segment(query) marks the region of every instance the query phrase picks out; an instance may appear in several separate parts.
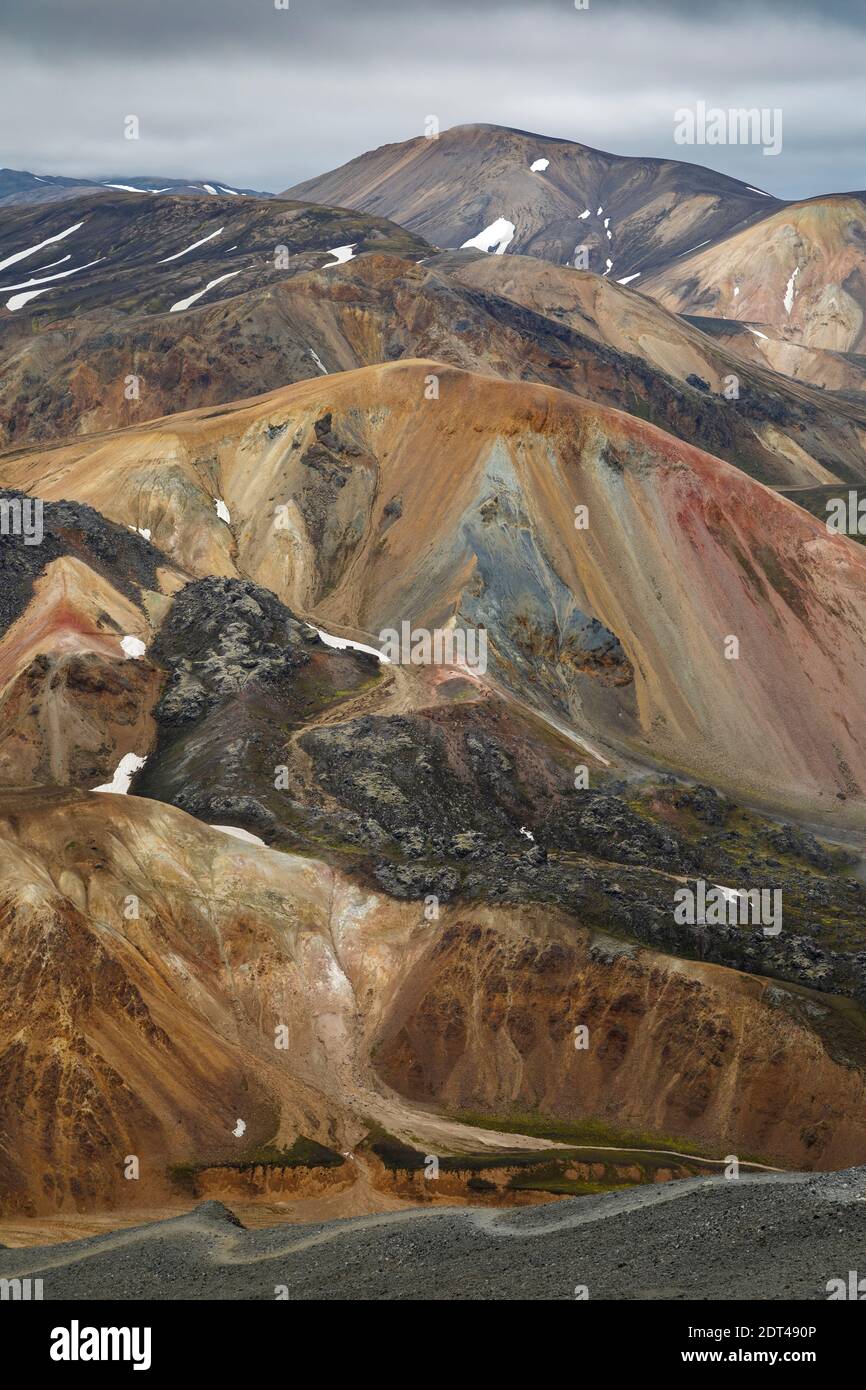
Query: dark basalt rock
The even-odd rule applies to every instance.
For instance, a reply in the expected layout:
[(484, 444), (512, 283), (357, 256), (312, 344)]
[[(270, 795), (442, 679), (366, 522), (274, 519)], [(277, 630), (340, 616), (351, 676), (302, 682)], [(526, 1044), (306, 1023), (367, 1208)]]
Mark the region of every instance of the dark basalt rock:
[(620, 797), (586, 791), (570, 803), (551, 810), (543, 825), (542, 832), (546, 842), (565, 850), (586, 852), (621, 863), (667, 866), (672, 873), (696, 866), (696, 855), (691, 847), (666, 830), (632, 811)]
[(699, 785), (691, 789), (682, 791), (674, 798), (674, 806), (690, 809), (699, 819), (712, 826), (719, 826), (724, 824), (732, 807), (731, 803), (709, 786)]
[(178, 596), (152, 650), (152, 658), (169, 670), (169, 680), (155, 715), (161, 724), (178, 725), (202, 719), (217, 705), (254, 681), (277, 687), (292, 679), (295, 672), (309, 661), (308, 630), (272, 593), (248, 581), (209, 577), (187, 586)]
[(386, 861), (376, 864), (373, 872), (376, 882), (392, 896), (399, 899), (417, 900), (433, 894), (444, 902), (453, 897), (459, 885), (457, 874), (453, 870), (424, 865), (397, 865)]
[[(167, 564), (164, 555), (148, 541), (135, 532), (107, 520), (87, 504), (60, 501), (43, 503), (43, 534), (40, 544), (26, 545), (23, 536), (12, 534), (0, 535), (0, 635), (23, 613), (32, 596), (34, 582), (51, 563), (65, 555), (74, 556), (107, 579), (116, 589), (135, 602), (140, 602), (140, 589), (158, 590), (157, 567)], [(18, 491), (0, 489), (0, 503), (31, 502), (35, 500)]]

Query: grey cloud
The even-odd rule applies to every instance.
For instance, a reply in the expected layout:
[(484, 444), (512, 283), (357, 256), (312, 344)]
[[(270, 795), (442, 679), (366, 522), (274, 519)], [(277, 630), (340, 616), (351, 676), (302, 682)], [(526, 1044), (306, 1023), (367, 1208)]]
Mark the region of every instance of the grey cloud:
[[(290, 11), (277, 11), (272, 0), (85, 0), (61, 8), (40, 0), (3, 0), (3, 44), (0, 50), (0, 119), (4, 133), (3, 163), (48, 172), (99, 176), (148, 174), (207, 177), (278, 190), (376, 146), (420, 134), (426, 114), (436, 114), (443, 126), (482, 120), (565, 137), (620, 153), (692, 158), (788, 197), (866, 185), (862, 75), (866, 65), (866, 7), (858, 0), (776, 0), (696, 9), (695, 0), (590, 0), (590, 11), (575, 12), (573, 0), (504, 0), (471, 6), (455, 0), (409, 6), (402, 0), (291, 0)], [(712, 105), (782, 107), (785, 150), (774, 160), (752, 147), (681, 148), (673, 142), (674, 111), (701, 99)], [(132, 112), (141, 118), (141, 141), (123, 140), (123, 117)]]
[[(462, 0), (417, 0), (414, 5), (403, 0), (290, 0), (290, 10), (276, 12), (282, 31), (274, 29), (275, 0), (76, 0), (58, 5), (57, 0), (4, 0), (2, 22), (4, 42), (37, 46), (41, 52), (73, 52), (169, 55), (178, 45), (202, 53), (215, 46), (229, 46), (248, 53), (261, 43), (309, 42), (341, 52), (351, 46), (351, 36), (360, 31), (377, 32), (386, 43), (388, 26), (407, 19), (421, 40), (444, 23), (472, 24), (473, 18), (482, 17), (489, 30), (519, 13), (541, 19), (572, 17), (574, 0), (474, 0), (471, 5)], [(810, 18), (817, 22), (866, 29), (866, 9), (861, 0), (739, 0), (732, 3), (701, 7), (699, 0), (591, 0), (587, 19), (618, 22), (636, 14), (663, 22), (670, 16), (695, 28), (726, 30), (731, 36), (749, 16), (787, 24)]]

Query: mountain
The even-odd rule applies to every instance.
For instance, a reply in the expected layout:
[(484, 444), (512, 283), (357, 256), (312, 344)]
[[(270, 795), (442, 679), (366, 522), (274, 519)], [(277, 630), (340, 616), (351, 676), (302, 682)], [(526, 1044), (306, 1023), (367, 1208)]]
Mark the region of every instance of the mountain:
[(795, 345), (837, 353), (865, 353), (866, 342), (866, 194), (856, 193), (816, 198), (775, 211), (758, 226), (746, 228), (649, 276), (641, 287), (675, 312), (745, 322)]
[[(550, 903), (443, 902), (435, 920), (424, 920), (418, 902), (398, 901), (313, 858), (266, 849), (149, 799), (49, 788), (0, 792), (0, 1099), (0, 1217), (123, 1211), (182, 1201), (201, 1189), (236, 1201), (310, 1199), (344, 1191), (338, 1216), (437, 1199), (407, 1177), (429, 1151), (442, 1156), (442, 1201), (472, 1201), (479, 1169), (504, 1202), (550, 1200), (551, 1163), (565, 1193), (582, 1190), (581, 1171), (628, 1183), (665, 1180), (694, 1152), (715, 1166), (731, 1147), (787, 1163), (838, 1167), (861, 1150), (866, 1123), (864, 1031), (858, 1006), (825, 992), (785, 986), (698, 960), (679, 961), (584, 925)], [(597, 1033), (601, 1052), (586, 1058), (572, 1044), (579, 1023)], [(528, 1108), (545, 1117), (549, 1138), (524, 1133), (518, 1116)], [(127, 1181), (130, 1155), (137, 1160), (136, 1181)]]
[[(866, 477), (866, 403), (828, 398), (745, 360), (738, 348), (760, 342), (736, 324), (725, 342), (661, 308), (656, 302), (610, 280), (520, 256), (488, 257), (474, 250), (423, 258), (370, 251), (338, 266), (274, 276), (269, 284), (232, 295), (232, 280), (183, 312), (146, 314), (134, 309), (125, 320), (114, 309), (75, 314), (67, 300), (67, 315), (36, 333), (22, 334), (23, 322), (16, 314), (7, 319), (5, 352), (0, 314), (0, 376), (5, 384), (0, 412), (0, 437), (9, 448), (123, 426), (172, 412), (181, 399), (187, 407), (218, 405), (295, 381), (405, 357), (429, 356), (470, 370), (553, 385), (603, 404), (632, 412), (777, 487), (829, 485), (833, 479), (853, 483)], [(133, 363), (140, 389), (131, 400), (126, 385)], [(736, 402), (724, 394), (736, 382)]]
[(218, 196), (222, 194), (269, 198), (271, 194), (245, 188), (239, 189), (216, 180), (194, 181), (147, 176), (118, 176), (100, 180), (51, 175), (38, 176), (27, 171), (0, 168), (0, 207), (9, 207), (24, 204), (38, 204), (73, 197), (103, 188), (110, 191), (120, 189), (143, 192)]
[[(180, 1215), (204, 1197), (231, 1203), (243, 1223), (316, 1222), (315, 1243), (345, 1251), (378, 1227), (353, 1225), (431, 1205), (490, 1207), (481, 1224), (441, 1212), (446, 1237), (472, 1246), (507, 1228), (496, 1210), (633, 1187), (621, 1203), (552, 1212), (531, 1228), (569, 1242), (585, 1223), (598, 1227), (592, 1279), (625, 1297), (660, 1291), (613, 1260), (603, 1241), (630, 1228), (646, 1252), (686, 1240), (688, 1219), (725, 1232), (724, 1254), (742, 1262), (742, 1223), (753, 1225), (764, 1192), (775, 1240), (799, 1220), (830, 1250), (819, 1215), (831, 1190), (835, 1236), (851, 1236), (844, 1182), (832, 1190), (801, 1171), (859, 1163), (866, 1137), (866, 548), (826, 528), (827, 499), (866, 492), (862, 194), (786, 204), (705, 168), (623, 157), (495, 126), (385, 147), (295, 192), (299, 196), (243, 197), (222, 185), (144, 190), (0, 179), (0, 1243), (94, 1234), (164, 1214), (180, 1219), (105, 1247), (86, 1247), (95, 1289), (121, 1250), (120, 1288), (153, 1289), (154, 1259), (140, 1259), (154, 1229), (183, 1290), (210, 1279), (185, 1261), (214, 1235), (219, 1260), (234, 1217), (208, 1206), (190, 1227)], [(714, 1176), (739, 1153), (745, 1180), (738, 1216)], [(294, 1247), (272, 1233), (255, 1239), (288, 1268)], [(682, 1291), (683, 1267), (672, 1255), (663, 1278)], [(574, 267), (576, 246), (590, 248), (590, 269)]]
[(392, 219), (442, 248), (456, 248), (488, 231), (482, 249), (501, 248), (563, 264), (573, 263), (577, 247), (589, 248), (588, 270), (609, 274), (616, 279), (648, 273), (691, 251), (699, 243), (717, 240), (761, 220), (782, 206), (779, 201), (734, 179), (702, 167), (677, 161), (612, 155), (577, 143), (492, 125), (462, 125), (442, 132), (435, 138), (420, 137), (363, 154), (342, 167), (287, 189), (281, 196), (352, 207)]
[[(552, 1170), (565, 1193), (597, 1173), (613, 1184), (675, 1177), (685, 1142), (716, 1158), (739, 1147), (763, 1160), (826, 1167), (853, 1161), (866, 1125), (862, 890), (853, 854), (711, 791), (651, 770), (651, 760), (705, 767), (730, 788), (842, 824), (862, 825), (862, 753), (856, 738), (864, 581), (862, 552), (738, 471), (637, 420), (551, 388), (476, 375), (430, 361), (375, 366), (3, 462), (4, 475), (48, 496), (41, 546), (0, 538), (6, 600), (0, 654), (1, 1212), (10, 1219), (142, 1208), (205, 1192), (233, 1199), (319, 1201), (335, 1216), (431, 1199), (409, 1174), (430, 1150), (448, 1164), (441, 1200), (549, 1201)], [(785, 897), (785, 932), (677, 925), (670, 909), (677, 889), (696, 881), (778, 884)], [(488, 630), (489, 668), (385, 664), (351, 642), (377, 643), (381, 626), (450, 620)], [(741, 662), (724, 663), (717, 648), (730, 629), (743, 636)], [(580, 1022), (604, 1043), (586, 1059), (572, 1045)], [(513, 1113), (543, 1116), (550, 1136), (525, 1135)], [(589, 505), (589, 529), (574, 529), (574, 503)], [(589, 770), (587, 790), (574, 792), (575, 763)], [(135, 1185), (123, 1177), (131, 1154), (141, 1166)]]
[(579, 247), (588, 248), (588, 263), (577, 266), (634, 285), (676, 313), (739, 323), (756, 338), (757, 347), (744, 346), (745, 354), (797, 379), (838, 390), (862, 390), (866, 293), (866, 204), (862, 193), (828, 195), (791, 204), (695, 164), (610, 155), (578, 144), (494, 126), (471, 125), (383, 147), (291, 189), (285, 195), (337, 203), (389, 216), (442, 248), (459, 248), (468, 242), (486, 251), (506, 251), (570, 266)]
[[(435, 362), (408, 361), (309, 381), (237, 405), (201, 411), (48, 450), (7, 455), (0, 464), (2, 482), (35, 494), (85, 502), (121, 524), (147, 529), (175, 566), (194, 574), (245, 575), (270, 588), (296, 611), (372, 635), (408, 621), (433, 628), (452, 620), (490, 631), (492, 671), (510, 688), (610, 750), (659, 761), (770, 804), (861, 822), (866, 756), (855, 713), (861, 690), (866, 564), (862, 550), (738, 470), (639, 420), (546, 387), (469, 374)], [(575, 530), (575, 505), (588, 506), (592, 524)], [(725, 643), (732, 634), (742, 647), (739, 659), (727, 659)]]
[(0, 226), (0, 335), (8, 339), (26, 335), (59, 318), (105, 308), (115, 315), (129, 312), (177, 313), (207, 297), (209, 302), (265, 285), (312, 266), (334, 264), (368, 247), (420, 257), (429, 249), (422, 240), (379, 218), (278, 199), (263, 201), (225, 197), (166, 197), (156, 200), (129, 193), (103, 194), (66, 201), (60, 206), (9, 209)]

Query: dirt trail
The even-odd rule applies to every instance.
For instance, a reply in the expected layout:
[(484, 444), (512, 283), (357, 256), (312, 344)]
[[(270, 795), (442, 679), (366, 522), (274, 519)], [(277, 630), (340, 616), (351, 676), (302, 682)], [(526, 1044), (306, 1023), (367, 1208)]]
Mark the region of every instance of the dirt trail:
[[(16, 1267), (18, 1278), (39, 1276), (54, 1268), (65, 1268), (100, 1255), (174, 1237), (206, 1236), (213, 1242), (203, 1257), (214, 1265), (250, 1266), (292, 1255), (393, 1224), (445, 1218), (467, 1222), (486, 1235), (528, 1240), (600, 1222), (664, 1203), (675, 1202), (699, 1190), (727, 1185), (722, 1177), (706, 1177), (641, 1187), (597, 1197), (520, 1210), (439, 1205), (420, 1208), (397, 1202), (392, 1209), (339, 1220), (327, 1219), (327, 1224), (302, 1235), (270, 1239), (266, 1249), (248, 1249), (248, 1232), (237, 1227), (221, 1231), (214, 1217), (197, 1210), (168, 1222), (125, 1230), (77, 1250), (60, 1248), (49, 1260), (40, 1259), (39, 1247), (33, 1249), (33, 1262), (24, 1268)], [(739, 1184), (803, 1183), (810, 1175), (791, 1174), (748, 1175), (738, 1180)]]

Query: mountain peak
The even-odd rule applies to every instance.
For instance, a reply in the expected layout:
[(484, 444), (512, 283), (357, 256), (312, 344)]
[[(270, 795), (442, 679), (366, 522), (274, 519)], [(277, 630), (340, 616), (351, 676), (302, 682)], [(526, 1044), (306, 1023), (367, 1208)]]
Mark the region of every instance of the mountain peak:
[(422, 137), (369, 152), (328, 173), (288, 189), (284, 195), (374, 212), (395, 220), (440, 247), (454, 249), (469, 243), (591, 269), (618, 279), (644, 274), (699, 244), (725, 236), (780, 206), (772, 197), (713, 170), (672, 160), (618, 156), (571, 141), (495, 124), (471, 123), (451, 127), (435, 138)]

